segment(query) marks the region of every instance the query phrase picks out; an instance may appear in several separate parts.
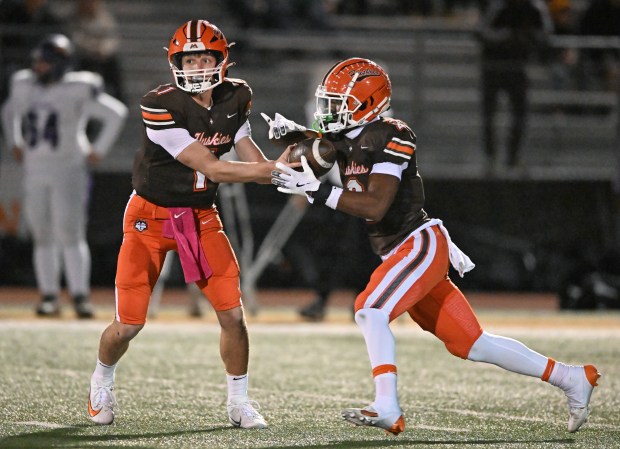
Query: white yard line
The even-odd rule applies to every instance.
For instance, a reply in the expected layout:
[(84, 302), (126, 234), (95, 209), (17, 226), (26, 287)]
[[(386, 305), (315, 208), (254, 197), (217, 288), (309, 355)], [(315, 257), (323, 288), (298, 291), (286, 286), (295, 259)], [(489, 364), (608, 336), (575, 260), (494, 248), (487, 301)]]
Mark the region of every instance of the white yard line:
[(14, 422), (14, 424), (19, 425), (23, 425), (41, 427), (50, 429), (71, 428), (75, 426), (59, 424), (45, 422), (35, 421), (28, 421), (26, 422)]

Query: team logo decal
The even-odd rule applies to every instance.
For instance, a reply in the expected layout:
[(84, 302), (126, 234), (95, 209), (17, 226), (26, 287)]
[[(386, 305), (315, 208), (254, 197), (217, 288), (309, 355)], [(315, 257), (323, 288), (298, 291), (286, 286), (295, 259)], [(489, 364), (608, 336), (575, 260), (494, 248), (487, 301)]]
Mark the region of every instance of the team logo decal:
[(142, 219), (137, 219), (135, 222), (134, 226), (137, 231), (142, 232), (148, 229), (148, 226), (146, 221)]

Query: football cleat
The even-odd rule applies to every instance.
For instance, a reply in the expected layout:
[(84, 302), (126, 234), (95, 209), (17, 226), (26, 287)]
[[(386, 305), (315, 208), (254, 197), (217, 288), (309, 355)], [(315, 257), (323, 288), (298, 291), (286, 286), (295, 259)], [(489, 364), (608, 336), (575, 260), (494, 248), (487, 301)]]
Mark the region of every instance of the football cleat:
[(37, 316), (51, 317), (55, 317), (60, 315), (60, 310), (58, 298), (54, 295), (44, 295), (41, 301), (36, 308), (36, 312)]
[(91, 384), (88, 401), (88, 411), (90, 419), (97, 424), (102, 425), (110, 425), (114, 420), (114, 407), (118, 406), (113, 390), (114, 390), (113, 383), (107, 384), (99, 383), (95, 380), (91, 379)]
[(379, 414), (372, 405), (370, 405), (363, 408), (350, 408), (342, 411), (342, 415), (345, 420), (359, 426), (372, 426), (385, 429), (387, 433), (397, 435), (405, 430), (405, 422), (402, 410), (399, 409), (393, 412), (383, 414)]
[(573, 366), (569, 367), (569, 387), (564, 390), (566, 395), (569, 408), (569, 418), (567, 427), (569, 432), (576, 432), (587, 421), (589, 413), (589, 403), (594, 387), (598, 385), (597, 382), (601, 375), (595, 366), (591, 365)]
[(91, 303), (86, 296), (82, 295), (76, 295), (73, 299), (74, 303), (74, 307), (77, 317), (81, 319), (90, 319), (94, 317), (94, 310)]
[(310, 321), (322, 321), (325, 316), (325, 303), (320, 297), (308, 305), (299, 310), (299, 314), (301, 317)]
[(259, 404), (255, 401), (251, 401), (246, 397), (234, 397), (229, 400), (227, 405), (229, 420), (234, 427), (238, 427), (246, 429), (259, 429), (266, 428), (267, 424), (262, 416), (258, 411), (260, 408)]

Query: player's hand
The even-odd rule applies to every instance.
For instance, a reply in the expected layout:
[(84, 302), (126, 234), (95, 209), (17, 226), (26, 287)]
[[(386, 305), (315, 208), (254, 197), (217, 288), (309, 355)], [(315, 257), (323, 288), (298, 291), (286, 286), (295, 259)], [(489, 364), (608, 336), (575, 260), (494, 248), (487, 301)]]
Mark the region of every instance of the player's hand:
[(302, 132), (306, 132), (307, 128), (294, 122), (294, 121), (286, 119), (285, 117), (278, 113), (276, 113), (273, 120), (266, 114), (261, 112), (261, 115), (267, 123), (269, 127), (268, 135), (269, 139), (279, 139), (283, 136), (290, 132), (297, 131)]
[(276, 163), (277, 170), (272, 171), (272, 183), (278, 187), (278, 191), (289, 194), (303, 195), (307, 197), (309, 202), (312, 203), (314, 199), (308, 194), (318, 190), (321, 183), (316, 177), (309, 165), (305, 156), (302, 156), (301, 160), (303, 171), (299, 172), (288, 166), (280, 162)]
[(98, 165), (101, 161), (102, 159), (100, 155), (93, 150), (87, 156), (87, 162), (90, 166), (94, 166)]
[(13, 146), (12, 151), (14, 159), (19, 163), (21, 163), (23, 160), (23, 153), (24, 153), (22, 148), (18, 146)]

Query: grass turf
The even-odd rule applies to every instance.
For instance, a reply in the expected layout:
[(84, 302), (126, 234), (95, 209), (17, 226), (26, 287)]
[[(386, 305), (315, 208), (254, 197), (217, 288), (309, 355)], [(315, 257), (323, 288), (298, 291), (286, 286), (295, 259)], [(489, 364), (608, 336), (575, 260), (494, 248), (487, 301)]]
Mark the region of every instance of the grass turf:
[[(353, 324), (250, 324), (251, 344), (250, 395), (259, 402), (270, 427), (264, 430), (243, 430), (231, 428), (227, 421), (225, 377), (219, 354), (219, 329), (212, 323), (150, 323), (134, 341), (116, 371), (116, 393), (121, 407), (113, 426), (96, 427), (86, 418), (86, 398), (100, 333), (107, 323), (100, 322), (0, 320), (0, 448), (96, 447), (101, 448), (347, 448), (404, 447), (461, 448), (620, 448), (620, 326), (596, 327), (596, 315), (584, 315), (582, 327), (580, 315), (570, 315), (570, 328), (554, 322), (550, 313), (550, 330), (510, 326), (488, 330), (517, 338), (539, 352), (570, 363), (595, 363), (604, 375), (591, 400), (592, 415), (586, 427), (575, 435), (566, 432), (567, 410), (563, 392), (536, 379), (510, 374), (494, 366), (463, 361), (448, 354), (440, 342), (408, 323), (397, 322), (393, 328), (397, 341), (400, 398), (407, 420), (406, 432), (394, 437), (377, 428), (356, 427), (341, 420), (340, 409), (365, 405), (373, 399), (373, 386), (363, 338)], [(608, 314), (601, 322), (611, 323)]]

